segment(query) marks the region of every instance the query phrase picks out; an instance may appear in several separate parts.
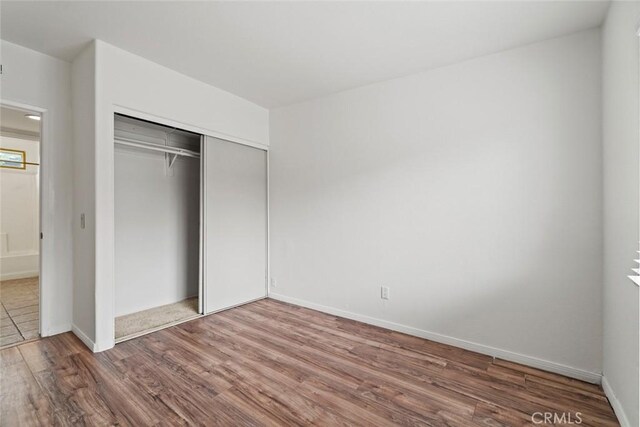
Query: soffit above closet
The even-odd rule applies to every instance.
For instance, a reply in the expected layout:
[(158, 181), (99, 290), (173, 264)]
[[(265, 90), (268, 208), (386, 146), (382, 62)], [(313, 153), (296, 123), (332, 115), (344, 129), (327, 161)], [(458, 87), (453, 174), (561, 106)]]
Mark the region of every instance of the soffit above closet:
[(192, 77), (245, 98), (267, 108), (273, 108), (347, 89), (410, 74), (510, 48), (599, 26), (605, 17), (609, 2), (593, 1), (411, 2), (46, 2), (2, 1), (1, 39), (70, 61), (93, 39), (98, 39)]

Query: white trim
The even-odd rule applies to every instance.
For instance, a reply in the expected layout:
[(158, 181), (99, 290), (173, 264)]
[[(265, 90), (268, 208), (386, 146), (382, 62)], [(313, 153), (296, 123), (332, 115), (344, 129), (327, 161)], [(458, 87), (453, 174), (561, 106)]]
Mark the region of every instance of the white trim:
[(115, 342), (116, 341), (112, 340), (110, 341), (106, 341), (98, 343), (95, 343), (94, 348), (91, 350), (95, 353), (105, 351), (110, 349), (114, 347), (115, 346)]
[(266, 268), (265, 275), (266, 273), (265, 284), (265, 297), (269, 297), (268, 296), (270, 292), (271, 276), (271, 271), (270, 264), (271, 260), (270, 247), (270, 152), (266, 150)]
[(218, 309), (215, 310), (205, 314), (201, 317), (207, 316), (218, 313), (238, 307), (258, 301), (268, 298), (268, 296), (260, 296), (260, 297), (236, 304), (226, 307)]
[(105, 351), (110, 349), (114, 347), (114, 342), (108, 342), (96, 343), (89, 338), (83, 331), (74, 324), (71, 325), (71, 330), (90, 350), (94, 353)]
[(269, 150), (269, 146), (260, 142), (235, 136), (221, 132), (196, 126), (155, 115), (150, 114), (123, 106), (115, 104), (113, 106), (113, 113), (117, 113), (144, 120), (188, 131), (195, 133), (249, 146), (267, 151)]
[(46, 337), (60, 334), (72, 331), (72, 325), (70, 324), (65, 324), (63, 325), (58, 325), (53, 327), (48, 330), (44, 330), (40, 333), (41, 337)]
[(0, 280), (4, 281), (7, 280), (13, 280), (27, 278), (38, 277), (40, 272), (36, 271), (19, 271), (21, 272), (8, 273), (4, 274), (0, 274)]
[(602, 381), (602, 386), (603, 390), (609, 401), (617, 417), (621, 427), (631, 427), (631, 424), (620, 402), (616, 396), (613, 390), (606, 377), (603, 374)]
[[(0, 265), (3, 265), (3, 269), (0, 272), (0, 280), (11, 280), (27, 278), (38, 278), (39, 274), (39, 253), (36, 251), (30, 251), (26, 252), (9, 252), (0, 257)], [(6, 267), (11, 264), (11, 260), (15, 260), (17, 259), (22, 259), (23, 263), (18, 263), (27, 268), (17, 271), (7, 271), (10, 270), (14, 270), (14, 266)], [(38, 236), (38, 243), (40, 240)]]
[(592, 372), (546, 360), (465, 340), (396, 323), (314, 303), (270, 292), (269, 297), (274, 299), (357, 321), (404, 333), (410, 335), (461, 348), (529, 366), (535, 368), (597, 384), (601, 382), (602, 375), (600, 373)]
[(39, 146), (40, 163), (38, 181), (38, 196), (39, 210), (38, 215), (39, 231), (45, 237), (38, 239), (39, 262), (38, 266), (39, 286), (39, 320), (38, 331), (42, 336), (42, 331), (50, 331), (52, 314), (50, 308), (45, 302), (50, 300), (49, 295), (54, 294), (58, 291), (54, 275), (50, 276), (48, 270), (44, 266), (43, 259), (52, 260), (56, 259), (54, 243), (50, 237), (55, 233), (53, 208), (55, 204), (51, 192), (43, 190), (47, 187), (43, 184), (50, 182), (49, 159), (55, 146), (49, 139), (51, 126), (48, 109), (16, 101), (0, 98), (0, 105), (6, 107), (23, 111), (39, 113), (41, 117), (40, 125)]
[(205, 162), (206, 138), (204, 135), (200, 135), (200, 173), (199, 177), (200, 181), (199, 208), (199, 282), (198, 286), (199, 290), (198, 295), (198, 314), (204, 314), (205, 310), (205, 272), (204, 268), (206, 257), (205, 238), (204, 238), (206, 231), (204, 218), (206, 213), (205, 208), (206, 180)]
[(96, 344), (78, 327), (74, 324), (71, 325), (71, 330), (73, 334), (77, 336), (88, 348), (94, 352), (96, 352)]

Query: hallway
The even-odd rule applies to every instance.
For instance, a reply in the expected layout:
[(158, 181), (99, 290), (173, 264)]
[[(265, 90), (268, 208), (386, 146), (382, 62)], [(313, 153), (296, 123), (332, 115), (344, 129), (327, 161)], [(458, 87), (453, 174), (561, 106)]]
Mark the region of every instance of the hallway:
[(0, 347), (7, 346), (37, 338), (39, 334), (39, 277), (0, 281)]

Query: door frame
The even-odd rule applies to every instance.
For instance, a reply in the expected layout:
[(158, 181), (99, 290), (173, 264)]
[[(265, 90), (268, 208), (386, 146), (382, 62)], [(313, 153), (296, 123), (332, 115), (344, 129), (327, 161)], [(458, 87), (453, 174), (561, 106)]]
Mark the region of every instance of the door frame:
[(206, 272), (204, 267), (205, 263), (205, 241), (206, 225), (204, 220), (206, 215), (205, 206), (206, 183), (205, 164), (206, 136), (202, 134), (200, 136), (200, 182), (199, 188), (200, 192), (199, 207), (200, 220), (199, 247), (199, 259), (198, 310), (199, 314), (203, 315), (205, 312), (205, 292), (206, 292), (204, 284), (206, 280)]
[(49, 295), (55, 294), (55, 283), (51, 281), (43, 259), (54, 259), (55, 253), (52, 240), (47, 238), (49, 230), (53, 230), (53, 216), (51, 209), (54, 204), (52, 199), (44, 190), (44, 183), (49, 181), (48, 159), (52, 148), (49, 142), (49, 114), (48, 109), (0, 98), (0, 106), (28, 113), (38, 113), (41, 117), (40, 124), (39, 147), (38, 196), (39, 206), (38, 205), (39, 231), (40, 236), (39, 241), (38, 267), (39, 273), (39, 322), (38, 333), (41, 338), (58, 332), (52, 331), (51, 318), (51, 313), (48, 306), (43, 302), (50, 300)]

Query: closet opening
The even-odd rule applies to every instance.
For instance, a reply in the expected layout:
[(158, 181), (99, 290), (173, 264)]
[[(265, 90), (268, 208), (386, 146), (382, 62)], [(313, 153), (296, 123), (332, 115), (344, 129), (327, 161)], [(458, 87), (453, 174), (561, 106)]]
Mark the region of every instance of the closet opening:
[(202, 315), (202, 236), (201, 155), (203, 137), (198, 134), (115, 113), (114, 122), (114, 136), (115, 260), (115, 341), (119, 342), (195, 318)]

